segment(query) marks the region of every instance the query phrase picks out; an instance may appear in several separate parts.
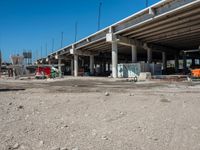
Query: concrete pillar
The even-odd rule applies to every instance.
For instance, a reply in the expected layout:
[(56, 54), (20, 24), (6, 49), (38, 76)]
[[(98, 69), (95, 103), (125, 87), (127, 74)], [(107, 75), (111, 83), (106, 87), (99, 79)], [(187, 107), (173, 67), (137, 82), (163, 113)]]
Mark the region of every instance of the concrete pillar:
[(94, 56), (92, 54), (90, 57), (90, 74), (93, 75), (94, 75)]
[(113, 41), (115, 42), (112, 42), (112, 76), (113, 78), (117, 78), (118, 76), (118, 49), (117, 42)]
[(59, 77), (61, 77), (62, 76), (61, 63), (62, 60), (59, 58), (58, 61), (58, 65)]
[(166, 52), (162, 52), (162, 58), (163, 70), (166, 71), (167, 67), (167, 61), (166, 56)]
[(81, 63), (81, 66), (84, 67), (84, 58), (82, 58), (81, 61), (82, 65)]
[(75, 74), (74, 73), (74, 61), (75, 60), (71, 59), (71, 75)]
[(75, 54), (74, 57), (74, 76), (77, 77), (78, 75), (78, 55)]
[(104, 63), (100, 62), (100, 72), (101, 76), (103, 72), (103, 64)]
[(137, 61), (137, 47), (134, 45), (131, 46), (132, 52), (132, 63), (136, 63)]
[(152, 51), (149, 47), (147, 50), (147, 63), (152, 63)]
[(175, 73), (179, 73), (179, 59), (178, 54), (175, 54)]
[(195, 64), (195, 58), (192, 58), (192, 66), (196, 65)]
[(185, 51), (183, 54), (183, 70), (186, 75), (187, 65), (187, 59)]
[(103, 62), (103, 72), (105, 75), (106, 69), (106, 62)]

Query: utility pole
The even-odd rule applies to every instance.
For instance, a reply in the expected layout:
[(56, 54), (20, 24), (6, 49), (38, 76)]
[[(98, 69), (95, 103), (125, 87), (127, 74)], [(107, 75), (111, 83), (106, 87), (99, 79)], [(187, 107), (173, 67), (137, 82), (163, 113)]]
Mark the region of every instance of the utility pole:
[(101, 12), (102, 2), (100, 2), (99, 5), (98, 19), (98, 23), (97, 27), (98, 25), (97, 31), (101, 30), (100, 29), (101, 19)]
[(148, 0), (146, 0), (146, 7), (148, 7), (149, 3), (148, 5)]
[(63, 46), (63, 32), (61, 32), (61, 49)]
[(38, 60), (39, 58), (38, 49), (36, 49), (35, 54), (35, 59)]
[(47, 42), (46, 45), (46, 57), (48, 55), (48, 51)]
[(54, 50), (54, 37), (52, 40), (52, 54)]
[(42, 44), (41, 46), (41, 59), (42, 57)]
[(1, 70), (2, 62), (2, 58), (1, 49), (0, 52), (0, 78), (1, 76)]
[(77, 34), (78, 22), (75, 22), (75, 38), (74, 42), (78, 41), (77, 40)]

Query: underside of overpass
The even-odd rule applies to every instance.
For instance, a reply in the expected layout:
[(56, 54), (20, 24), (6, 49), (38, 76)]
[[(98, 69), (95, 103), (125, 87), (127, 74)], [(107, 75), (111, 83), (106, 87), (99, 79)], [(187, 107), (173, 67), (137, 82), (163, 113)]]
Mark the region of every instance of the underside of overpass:
[[(67, 73), (75, 76), (82, 75), (78, 73), (81, 67), (83, 73), (83, 69), (91, 75), (110, 75), (111, 73), (114, 78), (118, 77), (117, 65), (121, 63), (136, 63), (140, 62), (147, 63), (162, 64), (163, 73), (186, 73), (187, 67), (187, 61), (191, 60), (192, 65), (199, 64), (200, 56), (200, 37), (200, 0), (164, 0), (124, 19), (106, 28), (83, 39), (77, 42), (63, 48), (49, 55), (45, 58), (38, 60), (39, 63), (65, 64), (64, 70), (68, 70)], [(174, 60), (174, 71), (168, 72), (169, 65), (167, 64), (167, 60)], [(196, 52), (194, 53), (184, 53), (191, 50)], [(180, 61), (182, 61), (182, 67), (180, 67)]]

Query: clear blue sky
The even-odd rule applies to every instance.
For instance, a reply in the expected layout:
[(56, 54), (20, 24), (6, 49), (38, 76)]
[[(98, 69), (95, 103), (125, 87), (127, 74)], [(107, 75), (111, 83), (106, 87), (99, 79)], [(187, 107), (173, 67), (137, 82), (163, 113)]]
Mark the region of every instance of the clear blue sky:
[[(93, 33), (97, 31), (97, 24), (98, 8), (100, 0), (0, 0), (0, 48), (2, 51), (4, 60), (8, 61), (11, 54), (15, 54), (22, 53), (24, 49), (27, 50), (32, 50), (34, 56), (39, 55), (38, 57), (41, 57), (41, 45), (43, 48), (43, 56), (46, 56), (45, 46), (47, 42), (48, 49), (48, 53), (52, 51), (52, 39), (55, 38), (54, 51), (61, 47), (61, 32), (64, 31), (64, 37), (63, 44), (64, 46), (74, 42), (74, 25), (77, 20), (78, 24), (78, 33), (77, 38), (78, 40)], [(146, 0), (101, 0), (102, 4), (101, 24), (101, 28), (108, 26), (138, 11), (145, 8), (145, 4)], [(154, 4), (160, 0), (149, 0), (149, 5)]]

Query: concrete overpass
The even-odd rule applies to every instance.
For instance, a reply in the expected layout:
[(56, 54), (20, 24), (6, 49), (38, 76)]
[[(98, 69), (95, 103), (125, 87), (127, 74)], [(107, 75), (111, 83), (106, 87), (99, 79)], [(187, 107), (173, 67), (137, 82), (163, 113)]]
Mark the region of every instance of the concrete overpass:
[[(167, 59), (175, 59), (175, 70), (178, 71), (179, 59), (183, 59), (183, 66), (186, 67), (186, 56), (180, 51), (198, 49), (200, 44), (200, 0), (163, 0), (114, 24), (77, 42), (62, 48), (55, 52), (50, 54), (45, 58), (38, 60), (38, 63), (45, 63), (56, 62), (60, 65), (63, 60), (68, 61), (71, 67), (74, 76), (78, 76), (79, 58), (82, 57), (87, 57), (91, 74), (94, 72), (94, 64), (97, 63), (105, 67), (104, 65), (112, 66), (112, 75), (115, 79), (118, 77), (117, 70), (117, 64), (120, 62), (133, 62), (144, 61), (148, 63), (155, 61), (161, 60), (164, 70), (167, 66)], [(200, 55), (196, 57), (200, 59)]]

